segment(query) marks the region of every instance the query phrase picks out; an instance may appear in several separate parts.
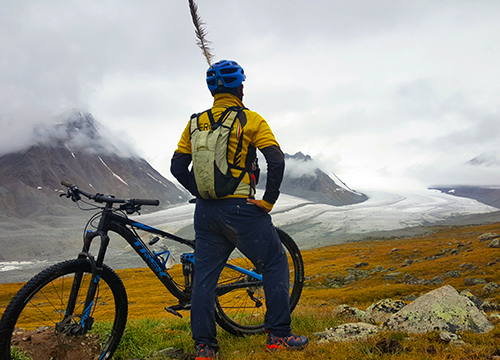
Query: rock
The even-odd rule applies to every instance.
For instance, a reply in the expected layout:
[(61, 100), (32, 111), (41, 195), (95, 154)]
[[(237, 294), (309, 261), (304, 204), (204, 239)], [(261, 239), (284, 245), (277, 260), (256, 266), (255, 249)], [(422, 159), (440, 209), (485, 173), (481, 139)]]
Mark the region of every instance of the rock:
[(409, 259), (408, 259), (404, 260), (404, 261), (402, 265), (402, 267), (411, 266), (409, 265), (413, 264), (413, 260)]
[(442, 277), (450, 277), (457, 278), (461, 277), (461, 273), (460, 270), (451, 270), (453, 271), (449, 271), (442, 275)]
[(466, 286), (472, 286), (481, 284), (485, 284), (487, 283), (485, 279), (479, 278), (466, 278), (464, 282)]
[(457, 347), (461, 347), (467, 344), (462, 340), (452, 340), (449, 343), (449, 344)]
[(375, 321), (382, 322), (387, 320), (391, 315), (396, 313), (400, 310), (407, 305), (404, 301), (398, 300), (389, 299), (385, 299), (375, 303), (371, 305), (366, 309), (366, 313), (370, 315)]
[(369, 272), (371, 273), (380, 272), (384, 271), (384, 268), (380, 265), (378, 265)]
[(449, 343), (451, 341), (455, 340), (459, 340), (462, 338), (458, 335), (447, 331), (442, 331), (440, 334), (440, 339), (445, 342)]
[(478, 309), (480, 309), (482, 304), (483, 304), (483, 300), (476, 296), (471, 293), (472, 292), (467, 291), (463, 291), (459, 294), (462, 296), (464, 296), (466, 297), (475, 304)]
[(358, 323), (353, 323), (345, 324), (338, 326), (334, 328), (328, 328), (323, 332), (313, 334), (321, 338), (317, 342), (318, 344), (322, 344), (335, 341), (348, 341), (362, 339), (375, 334), (382, 330), (377, 326), (370, 324), (360, 322)]
[(343, 280), (344, 284), (349, 284), (362, 279), (366, 279), (371, 277), (369, 272), (368, 270), (348, 269), (347, 268), (348, 274)]
[(493, 282), (491, 282), (484, 286), (482, 290), (482, 294), (487, 295), (491, 294), (495, 292), (500, 291), (500, 284)]
[(376, 344), (376, 348), (382, 352), (383, 353), (395, 353), (399, 351), (403, 351), (405, 350), (399, 341), (389, 338), (383, 338)]
[(463, 268), (469, 270), (474, 268), (475, 266), (473, 264), (469, 263), (464, 263), (460, 265), (458, 265), (458, 268)]
[(492, 233), (484, 233), (478, 237), (479, 241), (487, 241), (495, 238), (499, 236), (498, 234)]
[(340, 305), (332, 311), (332, 315), (340, 317), (347, 319), (351, 321), (359, 321), (367, 323), (371, 323), (374, 324), (375, 322), (371, 314), (348, 305)]
[(491, 248), (500, 248), (500, 240), (499, 238), (495, 238), (497, 239), (492, 240), (488, 246)]
[(392, 273), (391, 273), (383, 275), (383, 279), (388, 280), (398, 280), (398, 278), (401, 274), (401, 272), (394, 272)]
[(496, 311), (500, 311), (500, 305), (489, 301), (484, 301), (480, 308), (482, 311), (487, 312)]
[(430, 345), (432, 346), (429, 346), (426, 350), (427, 353), (431, 355), (433, 355), (437, 354), (437, 351), (435, 347), (433, 346), (435, 345)]
[(417, 299), (419, 297), (414, 294), (410, 294), (412, 295), (409, 295), (401, 297), (401, 298), (403, 301), (407, 301), (411, 302)]
[(412, 285), (428, 285), (429, 283), (429, 281), (425, 279), (420, 279), (411, 274), (405, 274), (403, 277), (403, 281), (405, 284)]
[(434, 285), (439, 285), (444, 283), (444, 281), (441, 277), (437, 276), (435, 277), (429, 281), (429, 284)]
[(359, 262), (355, 264), (355, 268), (365, 267), (369, 265), (369, 263), (367, 262)]
[(344, 277), (340, 275), (337, 275), (332, 278), (326, 278), (326, 281), (329, 287), (336, 288), (338, 288), (343, 286), (347, 283), (345, 283), (345, 279)]
[(432, 331), (447, 331), (455, 333), (458, 331), (469, 331), (479, 333), (487, 332), (494, 328), (488, 320), (484, 313), (477, 308), (474, 303), (465, 297), (460, 295), (453, 287), (447, 285), (423, 295), (413, 302), (403, 308), (382, 325), (389, 330), (399, 331), (413, 333), (424, 333)]

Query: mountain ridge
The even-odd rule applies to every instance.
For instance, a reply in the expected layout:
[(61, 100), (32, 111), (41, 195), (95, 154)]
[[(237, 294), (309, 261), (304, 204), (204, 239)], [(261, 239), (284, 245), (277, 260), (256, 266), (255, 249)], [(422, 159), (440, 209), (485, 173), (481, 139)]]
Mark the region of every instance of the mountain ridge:
[(286, 166), (285, 167), (285, 174), (280, 189), (281, 193), (301, 197), (314, 202), (337, 206), (344, 206), (364, 202), (369, 198), (366, 195), (355, 191), (351, 189), (335, 175), (340, 184), (337, 183), (317, 165), (310, 155), (306, 155), (301, 152), (298, 152), (293, 155), (285, 153)]
[[(73, 205), (55, 195), (65, 192), (60, 184), (61, 180), (69, 181), (91, 192), (99, 192), (126, 198), (131, 197), (160, 199), (160, 208), (162, 208), (189, 200), (187, 193), (165, 178), (144, 159), (137, 156), (121, 156), (122, 152), (110, 142), (103, 138), (92, 115), (79, 112), (71, 116), (62, 124), (58, 124), (51, 128), (37, 128), (34, 133), (40, 138), (35, 144), (24, 150), (0, 156), (0, 206), (3, 216), (25, 217), (47, 214), (59, 215), (65, 209), (74, 209)], [(146, 212), (154, 209), (143, 207)]]

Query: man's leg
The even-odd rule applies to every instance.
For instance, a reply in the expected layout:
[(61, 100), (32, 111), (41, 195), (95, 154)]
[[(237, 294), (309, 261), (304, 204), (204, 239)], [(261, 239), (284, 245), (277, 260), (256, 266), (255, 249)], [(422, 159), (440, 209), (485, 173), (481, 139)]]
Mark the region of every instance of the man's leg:
[(289, 270), (287, 257), (278, 235), (271, 221), (271, 216), (255, 205), (242, 201), (237, 211), (228, 214), (226, 220), (226, 237), (230, 238), (235, 244), (263, 273), (263, 282), (267, 309), (264, 326), (276, 336), (291, 336), (291, 320), (289, 302)]
[(216, 223), (214, 206), (217, 201), (202, 201), (198, 200), (196, 205), (195, 218), (196, 243), (195, 254), (195, 270), (192, 299), (191, 312), (191, 325), (193, 338), (195, 341), (195, 345), (203, 345), (217, 348), (215, 313), (215, 289), (220, 274), (234, 246), (222, 236), (218, 233)]

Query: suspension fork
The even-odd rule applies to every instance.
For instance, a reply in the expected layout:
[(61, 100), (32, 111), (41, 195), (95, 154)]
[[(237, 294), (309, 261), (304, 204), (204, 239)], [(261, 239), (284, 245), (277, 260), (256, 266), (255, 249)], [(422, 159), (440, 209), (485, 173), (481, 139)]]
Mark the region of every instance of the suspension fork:
[[(83, 312), (80, 316), (80, 324), (79, 329), (74, 333), (83, 334), (90, 330), (94, 321), (90, 316), (93, 307), (100, 281), (100, 275), (104, 258), (109, 242), (109, 238), (105, 229), (106, 222), (108, 221), (108, 215), (110, 212), (111, 204), (107, 204), (103, 212), (96, 232), (89, 231), (85, 235), (83, 249), (77, 258), (87, 258), (91, 264), (92, 274), (84, 305)], [(76, 273), (73, 282), (64, 318), (65, 320), (73, 316), (76, 305), (77, 299), (82, 283), (83, 273)], [(97, 236), (101, 237), (101, 242), (97, 262), (89, 252), (92, 241)]]

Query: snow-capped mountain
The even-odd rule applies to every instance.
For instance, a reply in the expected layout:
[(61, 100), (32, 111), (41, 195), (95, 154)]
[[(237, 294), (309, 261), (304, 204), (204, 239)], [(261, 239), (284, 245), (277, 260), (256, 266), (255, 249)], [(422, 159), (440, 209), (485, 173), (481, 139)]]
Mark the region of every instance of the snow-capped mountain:
[(488, 186), (480, 185), (460, 184), (459, 180), (456, 181), (455, 185), (444, 185), (432, 187), (447, 194), (474, 199), (482, 203), (498, 208), (500, 208), (500, 178), (490, 175), (497, 173), (500, 166), (500, 151), (496, 150), (490, 150), (479, 155), (470, 160), (466, 163), (474, 173), (479, 180), (483, 180), (480, 176), (485, 172), (489, 173), (490, 177), (495, 180)]
[[(368, 197), (351, 189), (344, 183), (334, 175), (338, 182), (336, 182), (327, 174), (319, 168), (317, 163), (308, 155), (298, 152), (293, 155), (285, 154), (286, 164), (284, 177), (280, 189), (281, 193), (300, 197), (314, 202), (338, 206), (350, 205), (366, 201)], [(265, 185), (265, 176), (258, 184), (262, 189)]]
[[(36, 128), (34, 134), (36, 139), (35, 144), (23, 151), (7, 154), (0, 157), (0, 211), (3, 216), (26, 217), (26, 216), (59, 214), (69, 208), (76, 208), (73, 204), (65, 198), (61, 199), (58, 195), (64, 191), (60, 180), (66, 180), (89, 192), (111, 194), (121, 198), (152, 198), (160, 200), (160, 208), (185, 201), (189, 198), (186, 193), (178, 188), (154, 169), (146, 160), (132, 154), (125, 154), (110, 141), (101, 134), (99, 125), (90, 114), (75, 112), (63, 122), (49, 128)], [(144, 207), (144, 211), (155, 210)]]
[(500, 167), (500, 151), (494, 150), (490, 151), (488, 151), (481, 154), (475, 157), (466, 163), (469, 164), (467, 165), (494, 167), (492, 166), (499, 167)]

